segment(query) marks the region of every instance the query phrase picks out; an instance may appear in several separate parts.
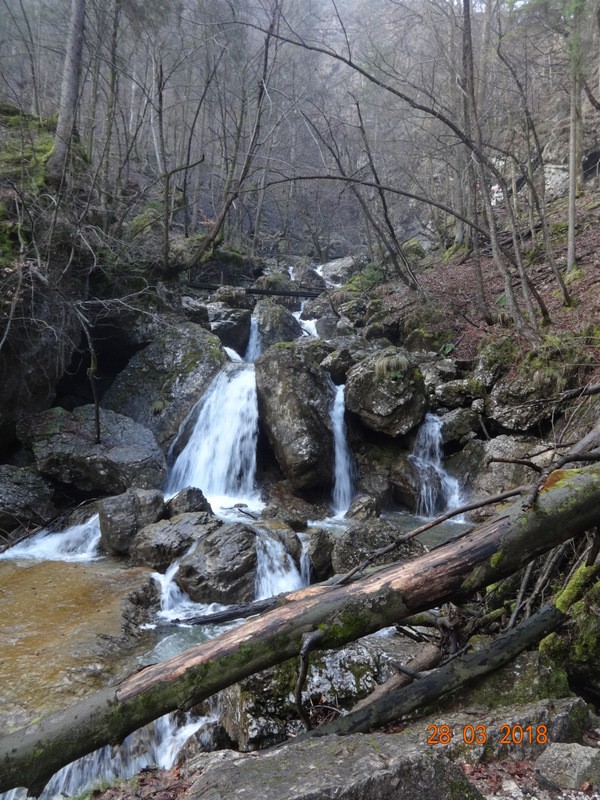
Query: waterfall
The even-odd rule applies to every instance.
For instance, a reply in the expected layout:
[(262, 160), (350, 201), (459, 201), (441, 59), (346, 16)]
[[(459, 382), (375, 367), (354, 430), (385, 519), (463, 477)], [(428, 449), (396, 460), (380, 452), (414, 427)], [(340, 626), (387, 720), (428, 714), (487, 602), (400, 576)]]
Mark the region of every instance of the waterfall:
[(345, 411), (345, 385), (335, 386), (335, 396), (331, 412), (331, 416), (334, 438), (334, 484), (332, 506), (334, 517), (343, 517), (348, 510), (354, 496), (353, 463), (347, 441), (346, 428), (344, 417)]
[[(428, 412), (418, 432), (412, 454), (410, 458), (418, 470), (421, 479), (420, 492), (417, 509), (418, 516), (430, 517), (459, 506), (462, 502), (458, 481), (447, 473), (442, 466), (442, 452), (441, 419), (435, 415)], [(463, 521), (459, 517), (455, 521)]]
[(241, 502), (255, 508), (262, 507), (255, 489), (256, 451), (258, 432), (258, 408), (254, 370), (253, 366), (246, 364), (229, 364), (216, 378), (196, 408), (197, 420), (187, 443), (177, 458), (167, 485), (167, 494), (174, 494), (186, 486), (194, 486), (200, 488), (215, 509), (231, 506)]
[[(162, 717), (145, 727), (129, 735), (115, 752), (111, 746), (103, 747), (62, 768), (50, 780), (39, 797), (42, 800), (51, 800), (57, 797), (68, 797), (80, 794), (96, 783), (130, 778), (146, 767), (154, 765), (163, 769), (169, 769), (173, 767), (182, 748), (189, 738), (205, 725), (214, 721), (214, 716), (195, 717), (192, 713), (186, 713), (183, 723), (179, 722), (177, 713), (172, 713)], [(0, 795), (0, 800), (25, 800), (27, 794), (25, 789), (17, 789)]]
[(255, 589), (255, 600), (268, 598), (281, 593), (293, 591), (305, 585), (291, 557), (280, 540), (276, 536), (264, 535), (257, 538), (257, 569)]
[(293, 316), (299, 323), (302, 329), (304, 336), (308, 336), (312, 338), (319, 338), (316, 328), (316, 319), (304, 320), (301, 317), (307, 301), (303, 300), (299, 311), (293, 312)]
[(98, 549), (100, 538), (99, 515), (95, 514), (84, 523), (70, 527), (60, 532), (52, 532), (45, 530), (10, 548), (0, 555), (0, 559), (32, 559), (73, 562), (85, 562), (93, 560), (99, 556)]
[(253, 315), (250, 322), (250, 335), (246, 351), (243, 359), (245, 362), (252, 363), (262, 354), (262, 343), (257, 318)]

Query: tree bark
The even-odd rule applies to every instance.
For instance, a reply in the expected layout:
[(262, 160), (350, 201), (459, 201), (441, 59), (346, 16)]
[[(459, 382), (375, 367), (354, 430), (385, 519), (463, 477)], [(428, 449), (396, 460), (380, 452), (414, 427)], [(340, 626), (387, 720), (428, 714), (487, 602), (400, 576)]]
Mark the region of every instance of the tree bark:
[(74, 131), (79, 97), (79, 90), (82, 62), (86, 0), (72, 0), (69, 34), (63, 72), (58, 119), (53, 150), (47, 162), (47, 171), (48, 177), (56, 182), (60, 182), (63, 177)]
[(412, 561), (387, 567), (354, 584), (339, 586), (314, 586), (280, 598), (276, 609), (162, 663), (152, 665), (50, 717), (27, 729), (17, 731), (0, 739), (0, 792), (22, 785), (37, 793), (58, 768), (104, 745), (119, 743), (127, 734), (162, 715), (179, 708), (189, 708), (222, 689), (250, 675), (296, 656), (301, 650), (304, 635), (318, 629), (323, 633), (318, 649), (333, 649), (421, 611), (451, 600), (463, 600), (477, 590), (516, 572), (532, 559), (600, 523), (600, 466), (551, 473), (532, 507), (524, 511), (519, 500), (469, 534)]

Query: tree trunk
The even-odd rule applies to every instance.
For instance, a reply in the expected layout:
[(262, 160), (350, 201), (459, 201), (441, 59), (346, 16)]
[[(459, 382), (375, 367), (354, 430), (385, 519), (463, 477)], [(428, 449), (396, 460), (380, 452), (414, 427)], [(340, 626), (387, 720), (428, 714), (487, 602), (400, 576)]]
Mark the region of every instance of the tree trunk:
[(85, 0), (72, 0), (69, 33), (64, 65), (58, 118), (53, 150), (47, 162), (47, 173), (50, 180), (59, 183), (63, 177), (74, 131), (79, 97), (79, 89), (81, 73), (85, 15), (86, 4)]
[(321, 650), (339, 647), (418, 612), (451, 600), (464, 600), (475, 591), (514, 573), (535, 557), (600, 523), (600, 466), (551, 473), (532, 507), (525, 511), (518, 500), (472, 532), (410, 562), (392, 565), (356, 583), (339, 586), (314, 586), (280, 598), (275, 609), (164, 662), (149, 666), (116, 685), (102, 690), (29, 728), (0, 739), (0, 792), (20, 785), (39, 792), (52, 774), (62, 766), (106, 744), (116, 744), (134, 730), (174, 709), (191, 707), (224, 688), (252, 674), (292, 658), (300, 652), (305, 634), (319, 629), (323, 634), (318, 646)]

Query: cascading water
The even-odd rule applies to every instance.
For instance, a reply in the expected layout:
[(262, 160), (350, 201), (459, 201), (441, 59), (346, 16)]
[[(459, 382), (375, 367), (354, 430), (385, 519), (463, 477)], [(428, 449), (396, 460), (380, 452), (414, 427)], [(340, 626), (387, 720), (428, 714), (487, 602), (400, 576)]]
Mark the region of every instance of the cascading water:
[(343, 517), (349, 508), (355, 493), (353, 476), (354, 470), (351, 454), (347, 441), (347, 432), (344, 418), (345, 410), (345, 385), (335, 386), (335, 396), (331, 411), (331, 418), (334, 437), (334, 485), (332, 503), (333, 516), (337, 518)]
[(174, 494), (186, 486), (194, 486), (201, 489), (215, 510), (243, 503), (252, 508), (260, 509), (262, 505), (255, 488), (256, 450), (258, 431), (258, 408), (254, 370), (253, 366), (246, 364), (229, 364), (214, 381), (199, 405), (198, 416), (190, 438), (176, 460), (167, 485), (167, 494)]
[(0, 559), (33, 559), (57, 561), (78, 562), (90, 561), (98, 557), (98, 548), (100, 537), (99, 516), (96, 514), (84, 523), (70, 527), (60, 532), (42, 531), (27, 540), (12, 547), (0, 555)]
[[(56, 773), (47, 784), (40, 796), (40, 800), (51, 800), (57, 797), (69, 797), (80, 793), (99, 782), (130, 778), (145, 767), (154, 766), (169, 770), (175, 763), (178, 755), (187, 740), (204, 726), (214, 721), (214, 717), (210, 716), (196, 717), (190, 713), (186, 714), (183, 723), (179, 722), (177, 712), (163, 716), (127, 737), (115, 752), (112, 747), (107, 746), (89, 754), (66, 766)], [(0, 795), (0, 800), (25, 800), (27, 793), (25, 789), (17, 789)]]
[(250, 334), (248, 344), (243, 359), (246, 363), (253, 363), (262, 354), (262, 344), (260, 331), (258, 325), (258, 320), (252, 315), (250, 323)]
[(280, 540), (273, 536), (265, 535), (257, 538), (257, 570), (255, 588), (255, 600), (265, 599), (281, 593), (293, 591), (305, 585), (300, 574), (291, 557)]
[[(420, 492), (417, 510), (419, 516), (430, 517), (442, 512), (456, 508), (462, 503), (459, 482), (447, 473), (442, 466), (442, 450), (441, 419), (435, 415), (428, 412), (418, 432), (412, 454), (410, 458), (417, 468), (421, 479)], [(463, 521), (458, 516), (455, 521)]]

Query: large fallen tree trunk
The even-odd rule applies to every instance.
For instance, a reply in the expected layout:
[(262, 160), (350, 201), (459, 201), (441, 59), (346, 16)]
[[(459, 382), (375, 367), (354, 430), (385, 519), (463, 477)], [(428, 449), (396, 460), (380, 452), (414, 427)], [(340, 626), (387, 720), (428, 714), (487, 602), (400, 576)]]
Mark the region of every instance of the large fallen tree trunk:
[(0, 792), (22, 785), (37, 793), (58, 768), (104, 745), (119, 743), (127, 734), (171, 710), (190, 707), (239, 680), (299, 654), (304, 634), (320, 629), (319, 649), (336, 648), (418, 612), (451, 600), (465, 599), (478, 589), (511, 574), (542, 553), (600, 523), (600, 467), (596, 466), (552, 473), (532, 507), (524, 511), (519, 500), (464, 537), (407, 563), (393, 565), (350, 585), (311, 587), (280, 598), (278, 607), (234, 629), (162, 663), (151, 665), (113, 686), (89, 696), (64, 711), (0, 739)]

